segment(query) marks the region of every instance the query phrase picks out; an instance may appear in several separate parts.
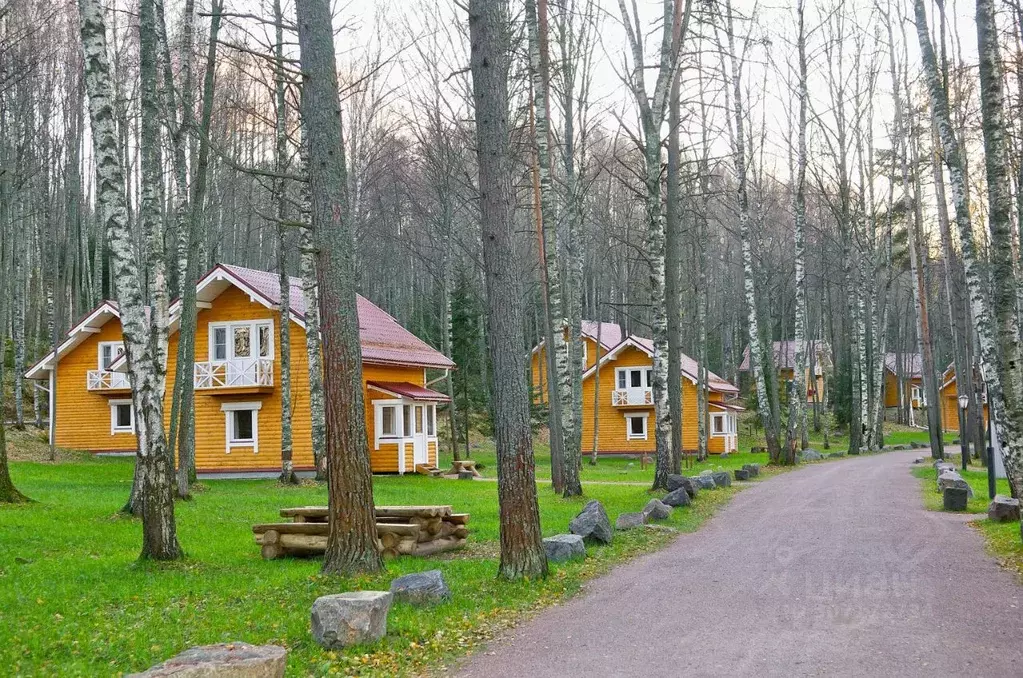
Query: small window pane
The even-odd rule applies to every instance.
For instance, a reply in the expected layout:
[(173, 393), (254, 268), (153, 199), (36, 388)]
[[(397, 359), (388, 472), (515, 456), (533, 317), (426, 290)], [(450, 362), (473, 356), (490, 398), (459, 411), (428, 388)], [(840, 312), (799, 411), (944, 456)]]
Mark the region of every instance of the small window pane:
[(633, 435), (643, 435), (645, 427), (645, 419), (642, 417), (630, 417), (630, 430)]
[(713, 416), (713, 428), (715, 433), (722, 433), (724, 429), (723, 424), (723, 417), (719, 415)]
[(240, 358), (251, 357), (251, 329), (249, 326), (233, 327), (234, 356)]
[(101, 365), (103, 370), (107, 370), (112, 362), (112, 346), (108, 344), (101, 345)]
[(258, 328), (259, 350), (259, 357), (270, 357), (271, 338), (270, 325), (260, 325)]
[(396, 436), (395, 426), (396, 420), (394, 407), (383, 407), (381, 411), (382, 423), (381, 428), (383, 436)]
[(436, 405), (430, 405), (428, 410), (427, 423), (427, 432), (429, 436), (435, 436), (435, 421)]
[(415, 411), (415, 433), (420, 434), (423, 432), (423, 406), (416, 406)]
[(227, 330), (223, 327), (214, 328), (214, 336), (213, 359), (216, 360), (222, 361), (227, 359)]
[(634, 388), (638, 388), (642, 386), (642, 371), (638, 370), (634, 370), (630, 372), (631, 377), (631, 386)]
[(131, 405), (124, 404), (116, 406), (116, 428), (131, 428), (132, 426)]
[(646, 377), (647, 381), (646, 386), (648, 387), (652, 387), (653, 380), (652, 371), (653, 370), (647, 370), (646, 373)]
[(627, 382), (626, 372), (622, 371), (617, 372), (618, 389), (625, 389)]
[(404, 435), (408, 436), (412, 434), (412, 407), (406, 404), (403, 408), (403, 427)]
[(251, 441), (253, 438), (253, 414), (251, 410), (239, 410), (234, 412), (234, 441)]

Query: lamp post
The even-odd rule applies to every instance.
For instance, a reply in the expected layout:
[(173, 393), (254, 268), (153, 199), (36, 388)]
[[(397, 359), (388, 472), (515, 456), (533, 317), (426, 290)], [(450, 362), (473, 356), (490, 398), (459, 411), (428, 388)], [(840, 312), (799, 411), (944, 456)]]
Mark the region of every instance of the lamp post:
[(967, 419), (969, 401), (969, 397), (962, 393), (958, 398), (959, 406), (961, 410), (961, 415), (959, 419), (959, 424), (960, 444), (962, 456), (962, 467), (964, 471), (968, 469), (969, 445), (966, 436), (966, 432), (963, 424)]

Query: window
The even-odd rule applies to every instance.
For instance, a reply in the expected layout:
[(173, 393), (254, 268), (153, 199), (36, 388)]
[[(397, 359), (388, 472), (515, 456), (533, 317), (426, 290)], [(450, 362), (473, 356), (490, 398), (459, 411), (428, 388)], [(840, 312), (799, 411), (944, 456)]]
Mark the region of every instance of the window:
[(712, 416), (712, 430), (714, 435), (723, 435), (725, 432), (725, 415), (721, 414), (716, 414)]
[(648, 413), (638, 414), (626, 415), (627, 429), (627, 440), (647, 440), (647, 423)]
[(427, 435), (432, 437), (436, 435), (436, 423), (435, 419), (436, 415), (436, 405), (430, 404), (427, 409)]
[(618, 389), (622, 390), (630, 388), (649, 388), (652, 382), (652, 369), (645, 367), (640, 367), (636, 368), (619, 368), (616, 370), (617, 376), (616, 381)]
[(261, 408), (261, 402), (231, 402), (222, 404), (221, 408), (225, 415), (226, 453), (230, 453), (233, 447), (252, 447), (254, 453), (258, 453), (258, 412)]
[(233, 355), (237, 358), (246, 358), (251, 356), (251, 326), (245, 326), (237, 326), (233, 327)]
[(269, 325), (265, 324), (257, 325), (259, 342), (259, 356), (263, 358), (270, 357), (271, 341), (270, 335), (271, 329)]
[(396, 406), (385, 406), (381, 408), (381, 437), (398, 437)]
[(98, 350), (99, 354), (98, 367), (100, 371), (109, 371), (110, 366), (124, 353), (124, 347), (122, 342), (100, 342)]
[(122, 433), (134, 433), (134, 412), (131, 400), (112, 400), (109, 402), (111, 413), (111, 434)]
[(403, 410), (403, 430), (409, 434), (411, 434), (412, 430), (412, 406), (408, 405), (404, 405)]
[(213, 347), (212, 356), (214, 361), (223, 361), (227, 360), (227, 327), (215, 327), (213, 330)]

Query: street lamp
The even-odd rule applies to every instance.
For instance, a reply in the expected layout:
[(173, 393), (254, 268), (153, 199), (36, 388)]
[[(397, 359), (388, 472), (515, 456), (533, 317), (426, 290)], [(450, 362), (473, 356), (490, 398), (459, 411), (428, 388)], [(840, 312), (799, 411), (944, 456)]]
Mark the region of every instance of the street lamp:
[(961, 415), (959, 419), (960, 437), (960, 444), (962, 456), (962, 467), (964, 471), (968, 469), (968, 453), (969, 447), (965, 432), (963, 425), (967, 420), (967, 412), (970, 398), (965, 394), (961, 394), (958, 398), (959, 406), (961, 410)]

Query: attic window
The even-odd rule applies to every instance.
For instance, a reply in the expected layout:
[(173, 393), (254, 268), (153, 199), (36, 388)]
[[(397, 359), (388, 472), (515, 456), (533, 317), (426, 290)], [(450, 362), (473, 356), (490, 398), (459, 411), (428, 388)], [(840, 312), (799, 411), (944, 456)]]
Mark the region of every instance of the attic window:
[(100, 342), (98, 350), (99, 363), (98, 368), (102, 371), (109, 371), (110, 367), (124, 352), (124, 347), (122, 342)]

